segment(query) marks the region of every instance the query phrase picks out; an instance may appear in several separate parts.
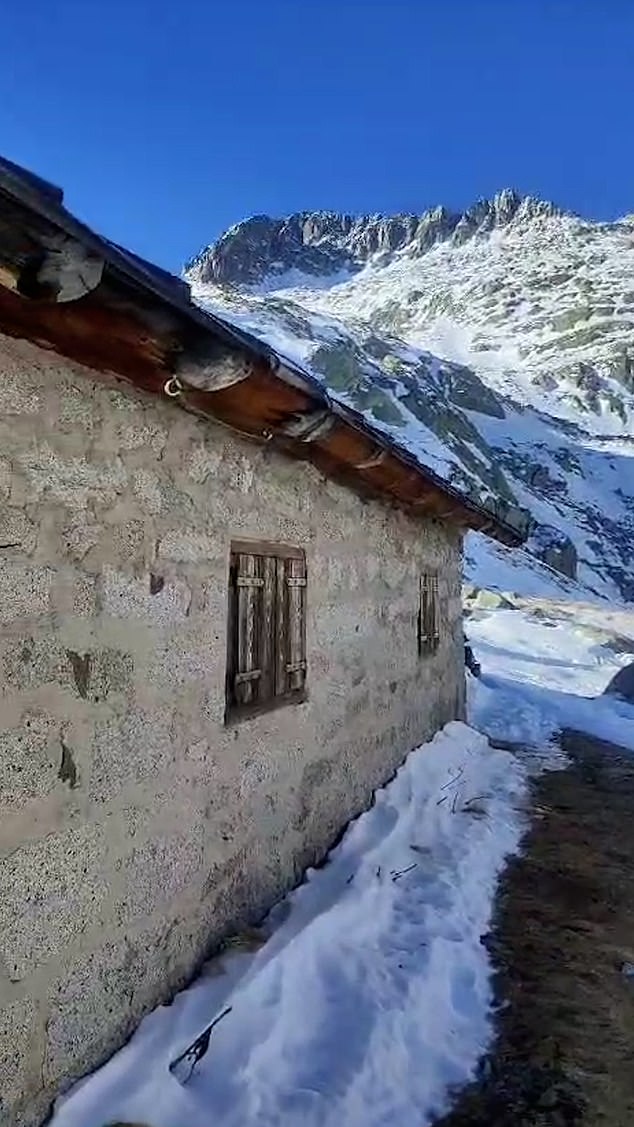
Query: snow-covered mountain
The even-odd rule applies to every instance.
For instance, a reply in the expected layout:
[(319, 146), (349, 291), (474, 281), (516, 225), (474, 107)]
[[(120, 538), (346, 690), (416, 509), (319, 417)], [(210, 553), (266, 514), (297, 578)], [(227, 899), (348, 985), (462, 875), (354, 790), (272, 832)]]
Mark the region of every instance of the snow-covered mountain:
[[(331, 388), (426, 459), (445, 463), (445, 473), (475, 494), (493, 493), (530, 508), (536, 522), (529, 550), (597, 593), (634, 600), (634, 563), (631, 546), (634, 530), (634, 219), (597, 224), (563, 212), (553, 205), (506, 189), (490, 201), (479, 201), (460, 216), (440, 207), (421, 215), (354, 217), (325, 212), (301, 213), (279, 221), (261, 215), (236, 225), (189, 263), (185, 272), (198, 301), (266, 340), (281, 353), (307, 367)], [(476, 573), (490, 557), (473, 538), (467, 550)]]

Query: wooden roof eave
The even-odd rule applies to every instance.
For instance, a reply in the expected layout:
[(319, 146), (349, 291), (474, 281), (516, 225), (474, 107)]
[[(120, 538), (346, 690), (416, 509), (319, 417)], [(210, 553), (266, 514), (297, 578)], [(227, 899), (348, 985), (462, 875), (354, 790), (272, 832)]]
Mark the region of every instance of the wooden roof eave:
[[(178, 360), (182, 352), (176, 332), (161, 337), (148, 330), (145, 320), (104, 301), (98, 291), (72, 303), (33, 302), (0, 285), (0, 330), (32, 340), (98, 372), (113, 373), (145, 391), (167, 397), (200, 415), (220, 421), (245, 437), (274, 444), (296, 458), (310, 461), (324, 473), (366, 496), (391, 501), (415, 515), (448, 519), (463, 527), (480, 528), (487, 522), (431, 481), (418, 467), (378, 442), (376, 435), (367, 432), (321, 390), (317, 397), (313, 386), (296, 373), (291, 380), (282, 378), (262, 361), (241, 368), (235, 382), (212, 391), (187, 383), (180, 377), (177, 385), (168, 385), (179, 368)], [(313, 415), (322, 420), (322, 433), (303, 437), (285, 433), (290, 421)], [(323, 427), (324, 416), (329, 419), (329, 427)], [(174, 387), (183, 389), (174, 396)], [(502, 538), (494, 526), (493, 533)]]
[[(289, 383), (258, 364), (244, 382), (214, 391), (205, 391), (185, 386), (181, 400), (181, 406), (217, 420), (254, 441), (267, 442), (297, 458), (311, 462), (327, 476), (343, 482), (365, 496), (388, 500), (416, 515), (451, 521), (460, 527), (480, 528), (486, 520), (431, 480), (417, 465), (403, 459), (399, 451), (380, 446), (375, 435), (367, 432), (339, 412), (337, 403), (324, 407), (324, 398), (314, 399), (311, 387), (302, 387), (299, 377)], [(307, 436), (303, 438), (288, 432), (288, 422), (302, 416), (307, 419)], [(327, 412), (332, 424), (311, 435), (310, 422), (322, 423)]]
[[(295, 456), (309, 460), (360, 493), (388, 499), (416, 513), (452, 520), (464, 527), (481, 529), (509, 544), (522, 542), (520, 536), (422, 467), (415, 458), (388, 437), (373, 430), (361, 414), (331, 398), (319, 379), (276, 356), (269, 347), (191, 304), (187, 287), (175, 288), (176, 281), (120, 248), (101, 239), (64, 210), (55, 188), (32, 209), (30, 190), (23, 194), (1, 190), (0, 330), (41, 344), (96, 371), (118, 375), (146, 391), (171, 396), (176, 387), (184, 390), (173, 397), (185, 407), (225, 423), (250, 438), (273, 442)], [(23, 267), (38, 244), (53, 260), (53, 284), (49, 294), (38, 276), (40, 291), (24, 296)], [(70, 259), (70, 301), (54, 293), (59, 277), (66, 286)], [(200, 354), (211, 354), (207, 370)], [(72, 264), (75, 253), (79, 265), (73, 277)], [(307, 419), (307, 430), (302, 433), (302, 420)], [(169, 382), (176, 373), (179, 383)]]

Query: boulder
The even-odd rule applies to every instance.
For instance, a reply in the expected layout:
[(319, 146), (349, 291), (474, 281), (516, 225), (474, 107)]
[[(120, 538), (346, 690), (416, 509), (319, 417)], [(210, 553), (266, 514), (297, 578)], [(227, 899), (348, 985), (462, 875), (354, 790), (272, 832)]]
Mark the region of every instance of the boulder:
[(571, 579), (576, 579), (578, 561), (576, 547), (570, 538), (560, 530), (550, 525), (537, 523), (534, 527), (527, 545), (529, 551), (557, 572)]
[(621, 669), (616, 673), (604, 690), (604, 694), (619, 696), (634, 704), (634, 661)]
[(463, 600), (469, 609), (491, 610), (498, 609), (516, 609), (516, 603), (513, 596), (509, 593), (502, 592), (475, 587), (471, 587), (469, 590), (464, 592)]

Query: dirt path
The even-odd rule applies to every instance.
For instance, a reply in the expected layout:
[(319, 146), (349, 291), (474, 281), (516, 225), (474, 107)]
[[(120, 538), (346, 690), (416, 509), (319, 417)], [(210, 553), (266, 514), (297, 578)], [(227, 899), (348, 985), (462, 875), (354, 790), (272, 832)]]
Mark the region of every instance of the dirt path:
[(496, 1043), (478, 1081), (459, 1096), (453, 1112), (437, 1122), (436, 1127), (562, 1127), (568, 1123), (588, 1127), (632, 1127), (634, 1123), (634, 979), (624, 977), (621, 964), (634, 961), (634, 755), (604, 742), (570, 732), (561, 739), (573, 762), (569, 769), (542, 775), (534, 782), (534, 801), (538, 813), (522, 856), (511, 864), (499, 891), (494, 932), (488, 942), (496, 968), (496, 995), (500, 1003)]

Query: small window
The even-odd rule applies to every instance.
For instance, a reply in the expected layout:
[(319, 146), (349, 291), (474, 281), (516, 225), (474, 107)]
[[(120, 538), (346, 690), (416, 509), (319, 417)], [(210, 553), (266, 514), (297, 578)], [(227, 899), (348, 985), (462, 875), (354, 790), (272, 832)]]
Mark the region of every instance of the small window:
[(418, 650), (419, 656), (434, 654), (438, 649), (440, 641), (440, 616), (438, 575), (433, 573), (426, 573), (420, 577), (420, 586), (418, 620)]
[(305, 553), (300, 549), (274, 544), (245, 542), (232, 544), (230, 561), (227, 646), (226, 721), (261, 711), (304, 699), (306, 675), (306, 572)]

